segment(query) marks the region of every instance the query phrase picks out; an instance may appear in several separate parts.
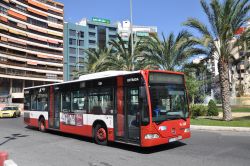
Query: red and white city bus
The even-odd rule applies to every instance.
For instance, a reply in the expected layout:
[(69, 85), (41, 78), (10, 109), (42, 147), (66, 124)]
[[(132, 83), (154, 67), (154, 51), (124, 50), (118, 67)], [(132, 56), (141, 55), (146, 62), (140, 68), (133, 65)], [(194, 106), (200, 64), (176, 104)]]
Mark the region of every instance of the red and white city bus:
[(185, 85), (184, 74), (177, 72), (154, 70), (142, 70), (134, 72), (118, 71), (111, 71), (85, 75), (82, 76), (77, 80), (61, 83), (25, 88), (24, 92), (25, 100), (24, 122), (29, 126), (38, 127), (40, 131), (44, 131), (48, 129), (89, 137), (93, 137), (96, 143), (105, 145), (108, 141), (119, 142), (145, 147), (149, 147), (185, 139), (190, 137), (190, 120), (187, 93)]

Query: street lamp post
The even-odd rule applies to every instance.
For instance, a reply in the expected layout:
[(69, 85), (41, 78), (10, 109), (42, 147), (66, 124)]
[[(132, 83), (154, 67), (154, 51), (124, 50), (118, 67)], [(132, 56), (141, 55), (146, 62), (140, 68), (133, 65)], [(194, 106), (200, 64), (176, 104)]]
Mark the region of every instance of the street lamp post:
[(77, 52), (76, 50), (77, 56), (77, 72), (78, 72), (77, 76), (79, 79), (80, 74), (79, 76), (80, 67), (80, 63), (79, 50), (79, 45), (80, 41), (79, 40), (79, 36), (80, 32), (78, 30), (77, 32), (77, 38), (76, 42), (77, 46)]
[(134, 70), (134, 59), (133, 58), (134, 50), (133, 43), (134, 45), (133, 40), (133, 17), (132, 13), (133, 15), (132, 8), (133, 8), (132, 5), (132, 0), (130, 0), (130, 28), (131, 42), (131, 50), (132, 64), (132, 70)]

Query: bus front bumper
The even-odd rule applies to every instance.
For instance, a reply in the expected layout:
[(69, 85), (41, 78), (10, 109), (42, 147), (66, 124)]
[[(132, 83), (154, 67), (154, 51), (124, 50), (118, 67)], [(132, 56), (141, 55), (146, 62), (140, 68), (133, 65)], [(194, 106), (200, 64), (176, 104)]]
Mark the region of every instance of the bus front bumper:
[(145, 139), (144, 136), (141, 142), (141, 146), (144, 147), (150, 147), (154, 146), (161, 145), (169, 143), (178, 141), (186, 139), (191, 137), (191, 135), (190, 130), (189, 132), (185, 132), (181, 134), (170, 137), (166, 137), (166, 138), (158, 136), (160, 137), (159, 138)]

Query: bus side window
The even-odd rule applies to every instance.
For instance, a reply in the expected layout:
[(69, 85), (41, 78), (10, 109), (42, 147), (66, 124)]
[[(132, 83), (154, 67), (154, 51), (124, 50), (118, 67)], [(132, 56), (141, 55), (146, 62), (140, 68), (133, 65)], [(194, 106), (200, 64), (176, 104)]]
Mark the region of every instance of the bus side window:
[(73, 112), (78, 112), (87, 113), (87, 107), (88, 109), (87, 104), (88, 104), (87, 101), (87, 97), (85, 92), (83, 91), (74, 91), (73, 93), (72, 91), (73, 97), (73, 106), (72, 104), (73, 109), (72, 107)]
[(31, 96), (29, 94), (25, 94), (24, 101), (24, 110), (30, 110), (30, 108)]
[(112, 94), (112, 89), (110, 88), (104, 88), (102, 89), (97, 89), (99, 90), (93, 89), (89, 92), (88, 101), (89, 99), (89, 113), (92, 114), (113, 114), (114, 104)]
[(36, 111), (37, 109), (37, 95), (36, 94), (32, 94), (31, 97), (31, 110)]
[(63, 92), (62, 95), (62, 112), (71, 112), (71, 93), (69, 92)]

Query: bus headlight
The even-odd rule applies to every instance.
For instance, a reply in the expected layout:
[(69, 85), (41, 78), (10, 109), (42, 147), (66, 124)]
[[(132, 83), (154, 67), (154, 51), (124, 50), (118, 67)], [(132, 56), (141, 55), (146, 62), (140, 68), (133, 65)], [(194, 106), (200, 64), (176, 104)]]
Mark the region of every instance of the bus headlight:
[(159, 138), (159, 135), (157, 134), (146, 134), (145, 137), (145, 139), (154, 139)]
[(190, 132), (190, 128), (185, 128), (184, 133)]

